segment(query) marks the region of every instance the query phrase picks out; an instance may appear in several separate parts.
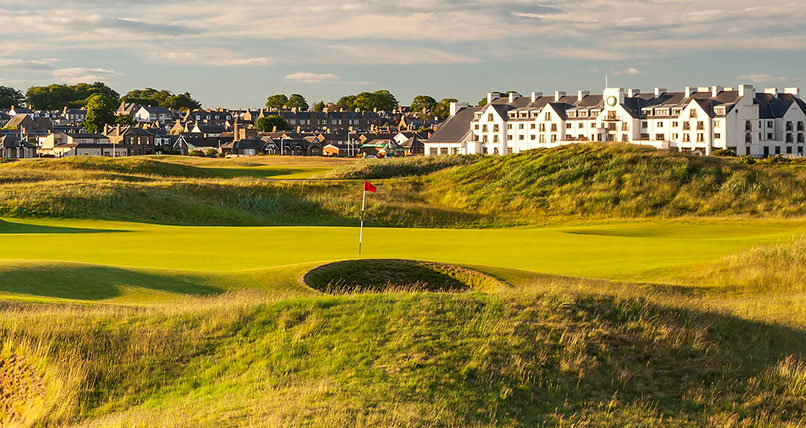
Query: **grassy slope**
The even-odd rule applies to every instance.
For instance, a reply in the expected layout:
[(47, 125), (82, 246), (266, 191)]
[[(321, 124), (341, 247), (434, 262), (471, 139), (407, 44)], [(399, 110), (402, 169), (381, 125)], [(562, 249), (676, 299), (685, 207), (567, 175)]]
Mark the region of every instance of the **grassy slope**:
[(777, 426), (806, 423), (805, 365), (796, 357), (806, 352), (804, 331), (757, 322), (707, 309), (707, 301), (694, 301), (681, 294), (652, 293), (642, 298), (594, 283), (554, 281), (552, 287), (538, 282), (505, 294), (409, 294), (327, 297), (266, 303), (249, 294), (193, 301), (174, 308), (126, 309), (19, 308), (0, 317), (0, 333), (6, 343), (31, 359), (49, 362), (40, 370), (63, 384), (53, 406), (42, 409), (40, 424), (44, 426), (315, 426), (534, 426), (543, 422), (555, 426), (740, 426)]
[[(593, 145), (578, 145), (498, 157), (467, 157), (421, 158), (354, 163), (335, 170), (343, 161), (312, 159), (293, 164), (281, 157), (261, 157), (255, 165), (246, 160), (181, 159), (175, 158), (49, 160), (12, 163), (0, 166), (0, 216), (93, 218), (186, 225), (275, 225), (279, 224), (338, 225), (354, 224), (359, 215), (361, 179), (381, 177), (378, 193), (369, 198), (369, 214), (375, 225), (403, 227), (484, 227), (526, 225), (613, 218), (700, 216), (790, 217), (806, 214), (806, 173), (795, 168), (745, 165), (725, 159), (692, 157), (637, 147)], [(288, 178), (320, 174), (352, 179), (296, 182), (264, 180), (268, 177)]]

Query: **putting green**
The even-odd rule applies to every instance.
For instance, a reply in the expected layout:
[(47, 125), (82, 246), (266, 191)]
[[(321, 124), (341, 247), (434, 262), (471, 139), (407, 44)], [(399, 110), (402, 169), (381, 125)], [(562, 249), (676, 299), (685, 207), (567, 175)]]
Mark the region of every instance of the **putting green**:
[[(656, 270), (712, 260), (760, 242), (772, 241), (806, 233), (806, 221), (762, 221), (720, 220), (664, 221), (654, 220), (614, 222), (576, 226), (483, 230), (366, 228), (363, 257), (414, 259), (469, 265), (484, 265), (563, 275), (613, 279), (651, 279)], [(304, 263), (330, 261), (357, 257), (358, 228), (330, 227), (195, 227), (80, 220), (31, 220), (7, 219), (0, 227), (0, 246), (3, 250), (3, 259), (89, 263), (117, 267), (198, 271), (236, 271)]]

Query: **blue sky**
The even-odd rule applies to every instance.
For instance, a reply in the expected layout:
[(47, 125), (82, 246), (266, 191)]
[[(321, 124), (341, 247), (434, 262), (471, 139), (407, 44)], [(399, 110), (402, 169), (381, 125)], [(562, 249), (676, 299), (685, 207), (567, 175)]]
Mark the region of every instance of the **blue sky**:
[(269, 94), (300, 92), (311, 102), (319, 100), (334, 101), (342, 95), (367, 90), (390, 89), (404, 105), (420, 93), (475, 102), (490, 90), (544, 91), (584, 89), (599, 92), (607, 74), (612, 85), (650, 90), (657, 86), (672, 90), (688, 86), (751, 84), (761, 87), (803, 86), (806, 72), (806, 1), (679, 0), (420, 0), (398, 1), (364, 0), (230, 0), (225, 2), (212, 0), (68, 1), (0, 2), (0, 83), (24, 90), (33, 85), (104, 81), (122, 93), (135, 88), (151, 87), (190, 92), (206, 106), (246, 107), (262, 105)]

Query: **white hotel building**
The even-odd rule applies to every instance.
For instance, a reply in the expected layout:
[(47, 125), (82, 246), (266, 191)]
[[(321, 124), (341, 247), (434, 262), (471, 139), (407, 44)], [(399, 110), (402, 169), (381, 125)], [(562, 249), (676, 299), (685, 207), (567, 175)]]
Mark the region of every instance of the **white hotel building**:
[(671, 92), (658, 88), (648, 94), (636, 89), (607, 88), (601, 95), (580, 91), (574, 94), (558, 91), (548, 97), (536, 92), (525, 98), (516, 93), (505, 94), (489, 93), (486, 107), (478, 107), (456, 104), (451, 106), (451, 115), (425, 144), (425, 155), (458, 154), (506, 154), (544, 147), (550, 147), (581, 142), (624, 142), (705, 155), (709, 155), (716, 150), (732, 150), (735, 154), (762, 157), (779, 155), (805, 156), (806, 103), (799, 98), (799, 88), (788, 88), (781, 91), (774, 88), (758, 92), (751, 85), (740, 85), (736, 88), (710, 87), (687, 88), (682, 92)]

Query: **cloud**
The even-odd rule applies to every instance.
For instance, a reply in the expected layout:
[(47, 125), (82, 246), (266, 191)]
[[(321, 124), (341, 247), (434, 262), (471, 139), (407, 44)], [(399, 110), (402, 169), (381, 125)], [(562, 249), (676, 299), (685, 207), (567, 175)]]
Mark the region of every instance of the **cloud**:
[(51, 74), (56, 81), (67, 84), (90, 83), (98, 81), (103, 82), (107, 82), (111, 76), (122, 74), (112, 70), (101, 68), (93, 68), (73, 67), (71, 68), (65, 68), (54, 70)]
[(736, 76), (740, 81), (744, 81), (752, 83), (789, 83), (798, 82), (803, 79), (798, 78), (794, 78), (775, 76), (768, 74), (760, 73), (762, 74), (747, 74)]
[(49, 58), (29, 60), (14, 58), (6, 58), (0, 57), (0, 69), (10, 71), (20, 71), (25, 72), (30, 71), (47, 70), (52, 69), (54, 63), (58, 62), (59, 60), (55, 58)]
[(617, 75), (637, 75), (644, 74), (644, 71), (634, 67), (631, 67), (626, 69), (616, 72)]
[(299, 72), (285, 75), (284, 79), (288, 81), (311, 84), (318, 84), (322, 83), (339, 81), (340, 80), (338, 76), (334, 74), (330, 73), (325, 73), (319, 74), (307, 72)]
[(267, 66), (273, 64), (276, 60), (266, 57), (238, 57), (232, 56), (232, 53), (224, 50), (208, 49), (203, 53), (192, 51), (168, 52), (160, 52), (150, 55), (151, 60), (155, 62), (167, 62), (185, 65), (199, 65), (217, 67), (246, 67)]

